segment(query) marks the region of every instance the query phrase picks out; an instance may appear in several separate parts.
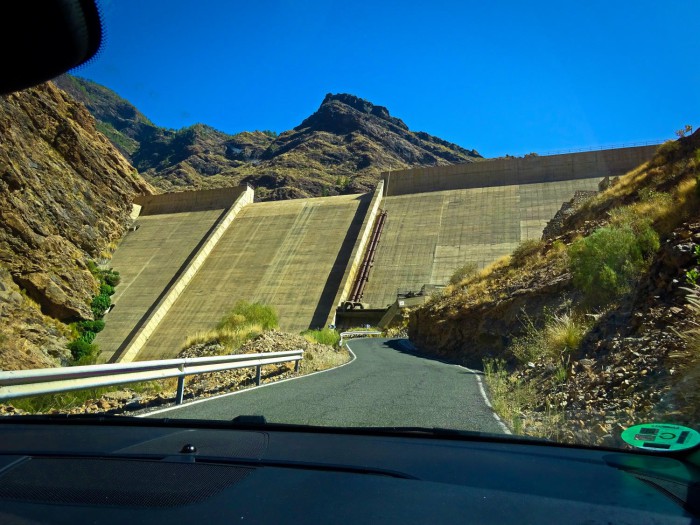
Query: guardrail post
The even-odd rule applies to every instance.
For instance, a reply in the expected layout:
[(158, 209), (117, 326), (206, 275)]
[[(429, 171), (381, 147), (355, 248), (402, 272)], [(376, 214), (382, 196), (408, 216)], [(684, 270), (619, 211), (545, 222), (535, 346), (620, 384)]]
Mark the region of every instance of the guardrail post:
[(185, 378), (184, 376), (180, 376), (179, 378), (178, 376), (178, 381), (176, 399), (176, 404), (179, 404), (178, 405), (183, 403), (184, 393), (184, 382)]
[(184, 374), (178, 377), (178, 381), (176, 397), (176, 404), (183, 404), (184, 392), (185, 379), (184, 372), (184, 365), (180, 365), (179, 369)]
[(300, 367), (300, 360), (302, 359), (297, 359), (295, 362), (294, 373), (298, 372)]
[(256, 368), (256, 385), (258, 385), (259, 386), (261, 382), (261, 365), (257, 365)]

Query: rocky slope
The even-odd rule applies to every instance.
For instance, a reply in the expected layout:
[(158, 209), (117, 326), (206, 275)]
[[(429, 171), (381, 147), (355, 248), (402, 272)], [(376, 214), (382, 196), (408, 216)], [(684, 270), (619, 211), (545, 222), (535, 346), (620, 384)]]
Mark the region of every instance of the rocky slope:
[(126, 230), (133, 195), (152, 191), (129, 163), (95, 127), (95, 120), (85, 108), (52, 84), (49, 83), (0, 98), (0, 315), (2, 319), (0, 330), (0, 367), (7, 369), (22, 366), (42, 366), (66, 359), (66, 322), (78, 319), (91, 319), (92, 313), (89, 305), (98, 285), (86, 265), (86, 260), (103, 257)]
[(96, 83), (77, 78), (65, 73), (53, 80), (54, 84), (85, 106), (96, 119), (96, 126), (127, 158), (138, 149), (140, 143), (146, 141), (159, 129), (131, 104), (107, 88)]
[[(607, 190), (584, 202), (572, 203), (545, 241), (524, 245), (509, 258), (447, 290), (446, 295), (411, 313), (407, 333), (421, 349), (482, 368), (485, 361), (501, 371), (491, 376), (503, 389), (493, 395), (502, 406), (510, 405), (510, 422), (521, 426), (519, 431), (575, 442), (618, 445), (621, 427), (647, 420), (666, 420), (694, 426), (700, 424), (700, 361), (697, 356), (700, 333), (689, 336), (689, 330), (700, 325), (700, 309), (691, 307), (688, 300), (689, 272), (698, 271), (700, 243), (700, 194), (698, 179), (700, 164), (700, 133), (661, 146), (653, 161), (622, 177)], [(626, 215), (634, 220), (648, 216), (660, 238), (660, 248), (651, 254), (648, 262), (625, 294), (593, 308), (572, 276), (571, 245)], [(544, 337), (564, 325), (582, 331), (582, 339), (553, 354), (544, 352)], [(526, 343), (542, 352), (523, 358), (522, 349)], [(561, 331), (556, 335), (567, 341), (577, 339)]]
[(280, 134), (256, 131), (229, 135), (200, 124), (176, 131), (155, 127), (133, 106), (109, 90), (92, 82), (74, 77), (64, 76), (57, 80), (60, 86), (86, 105), (98, 120), (100, 128), (130, 159), (140, 172), (155, 185), (164, 190), (217, 187), (249, 183), (259, 189), (258, 197), (265, 199), (279, 199), (361, 192), (367, 191), (375, 185), (380, 171), (416, 166), (428, 166), (470, 162), (480, 158), (476, 151), (465, 149), (422, 132), (412, 132), (401, 120), (391, 116), (387, 109), (348, 94), (328, 94), (317, 111), (293, 129)]

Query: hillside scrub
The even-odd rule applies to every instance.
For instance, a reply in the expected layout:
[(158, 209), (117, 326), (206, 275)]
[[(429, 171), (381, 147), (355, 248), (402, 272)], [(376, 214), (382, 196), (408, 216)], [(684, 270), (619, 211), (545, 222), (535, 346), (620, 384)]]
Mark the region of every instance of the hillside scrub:
[(231, 311), (225, 316), (221, 320), (217, 325), (217, 329), (234, 329), (249, 325), (258, 325), (264, 330), (276, 329), (278, 325), (278, 316), (274, 308), (260, 303), (252, 303), (242, 300), (237, 302)]
[(558, 315), (552, 315), (544, 311), (544, 323), (540, 328), (536, 327), (532, 320), (526, 317), (524, 321), (526, 329), (523, 335), (513, 339), (510, 345), (510, 351), (520, 364), (527, 364), (531, 362), (545, 359), (556, 364), (561, 364), (577, 351), (588, 328), (587, 324), (582, 318), (570, 313), (565, 313)]
[(574, 285), (583, 292), (586, 304), (592, 306), (600, 306), (611, 302), (629, 292), (650, 261), (649, 257), (659, 249), (659, 236), (652, 227), (649, 219), (634, 216), (620, 211), (620, 215), (625, 215), (626, 220), (619, 224), (614, 223), (596, 230), (589, 235), (574, 242), (569, 249), (569, 265), (573, 278)]
[(459, 267), (454, 271), (449, 280), (449, 284), (456, 286), (461, 284), (469, 279), (473, 277), (477, 274), (478, 268), (475, 263), (471, 262)]
[(340, 335), (338, 331), (326, 327), (322, 329), (308, 330), (302, 332), (301, 334), (307, 341), (327, 345), (333, 347), (338, 346), (340, 339)]
[(259, 303), (252, 303), (241, 300), (218, 322), (215, 329), (204, 332), (200, 332), (188, 337), (183, 347), (185, 349), (198, 345), (218, 345), (220, 355), (235, 353), (247, 342), (259, 336), (266, 331), (275, 329), (278, 325), (278, 319), (276, 311), (270, 306)]
[(111, 297), (115, 292), (115, 288), (119, 283), (121, 278), (118, 272), (111, 269), (100, 269), (93, 261), (89, 260), (87, 266), (98, 282), (98, 294), (94, 296), (90, 305), (95, 320), (84, 320), (70, 324), (73, 340), (67, 345), (72, 355), (74, 365), (82, 365), (93, 364), (99, 354), (99, 348), (93, 342), (97, 334), (103, 330), (105, 326), (104, 315), (111, 305)]
[(522, 243), (514, 253), (455, 286), (448, 286), (443, 296), (410, 313), (408, 333), (415, 344), (426, 351), (475, 366), (483, 365), (495, 410), (517, 432), (581, 443), (617, 445), (620, 427), (646, 420), (664, 420), (693, 425), (700, 423), (700, 395), (695, 394), (700, 377), (699, 340), (700, 309), (695, 288), (687, 299), (688, 276), (700, 275), (693, 253), (700, 244), (700, 133), (661, 146), (653, 160), (622, 176), (609, 187), (576, 207), (552, 238)]

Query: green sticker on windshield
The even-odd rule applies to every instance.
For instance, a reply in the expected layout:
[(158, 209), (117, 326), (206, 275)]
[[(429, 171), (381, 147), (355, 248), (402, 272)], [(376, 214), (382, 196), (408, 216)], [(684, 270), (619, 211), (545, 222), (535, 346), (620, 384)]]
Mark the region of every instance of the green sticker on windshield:
[(673, 424), (657, 423), (648, 423), (650, 424), (635, 425), (623, 431), (621, 437), (624, 441), (630, 445), (647, 450), (661, 452), (669, 452), (683, 450), (692, 448), (700, 444), (700, 433), (690, 428)]

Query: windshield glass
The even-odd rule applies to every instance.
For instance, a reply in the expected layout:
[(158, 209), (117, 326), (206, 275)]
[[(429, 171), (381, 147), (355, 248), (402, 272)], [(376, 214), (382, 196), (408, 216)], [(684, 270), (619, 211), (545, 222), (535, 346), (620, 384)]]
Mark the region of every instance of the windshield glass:
[[(241, 415), (262, 415), (270, 422), (325, 426), (442, 428), (540, 437), (566, 443), (623, 447), (622, 431), (644, 421), (698, 427), (700, 381), (700, 141), (696, 85), (700, 59), (690, 43), (700, 8), (693, 2), (576, 5), (543, 2), (400, 4), (172, 2), (123, 1), (101, 4), (106, 39), (97, 58), (52, 82), (0, 97), (0, 414), (97, 413), (154, 417), (230, 420)], [(138, 372), (124, 364), (177, 359)], [(55, 382), (57, 371), (101, 365)], [(8, 373), (32, 369), (50, 370), (43, 376)]]

